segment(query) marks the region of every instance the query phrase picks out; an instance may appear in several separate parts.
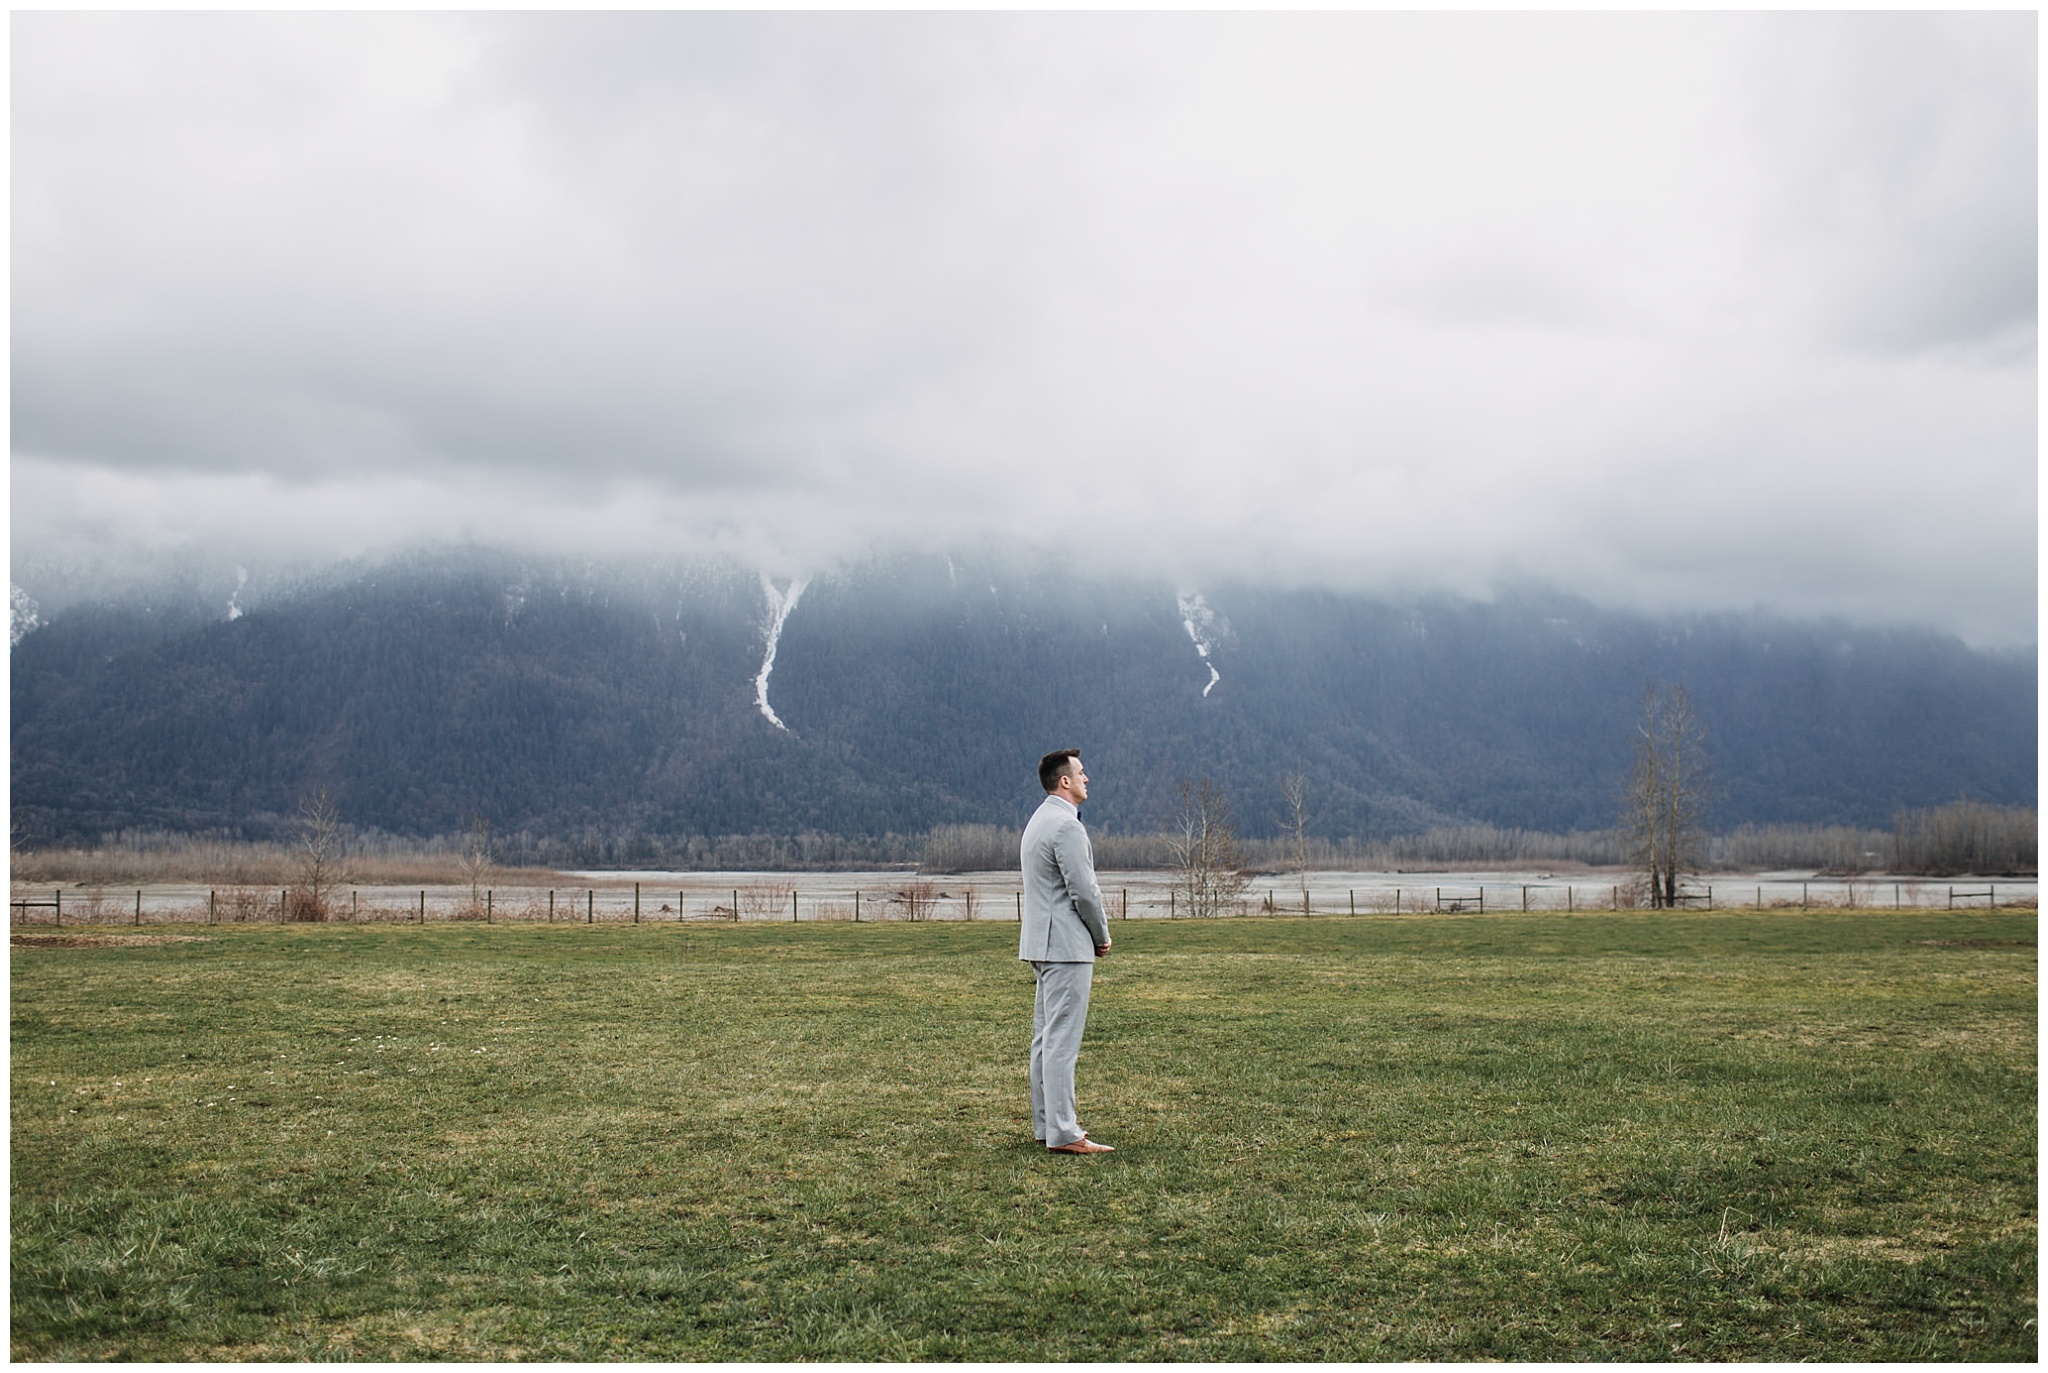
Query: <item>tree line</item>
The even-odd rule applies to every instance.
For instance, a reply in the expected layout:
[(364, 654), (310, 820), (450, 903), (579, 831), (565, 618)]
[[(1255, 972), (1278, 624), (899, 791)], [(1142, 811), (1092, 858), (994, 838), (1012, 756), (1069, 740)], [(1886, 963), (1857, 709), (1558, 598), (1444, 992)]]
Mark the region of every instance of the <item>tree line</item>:
[[(695, 836), (611, 835), (553, 838), (517, 831), (491, 838), (494, 859), (506, 869), (542, 872), (567, 868), (646, 867), (693, 871), (827, 871), (916, 868), (934, 875), (1015, 869), (1021, 829), (970, 823), (937, 826), (924, 833), (862, 838), (820, 834)], [(2037, 812), (2032, 808), (1963, 801), (1940, 807), (1900, 811), (1893, 830), (1811, 825), (1743, 826), (1702, 843), (1700, 872), (1799, 869), (1848, 874), (1886, 871), (1930, 876), (2037, 871)], [(1558, 834), (1474, 824), (1440, 827), (1392, 839), (1235, 837), (1238, 862), (1252, 872), (1450, 870), (1481, 867), (1621, 867), (1627, 862), (1626, 834), (1618, 829)], [(296, 871), (299, 839), (259, 840), (161, 830), (127, 830), (87, 845), (22, 848), (12, 854), (15, 881), (121, 885), (166, 881), (281, 885)], [(467, 830), (421, 839), (340, 826), (335, 848), (354, 880), (370, 883), (467, 883), (462, 873)], [(1106, 870), (1163, 871), (1174, 866), (1173, 836), (1167, 832), (1091, 832), (1099, 866)]]

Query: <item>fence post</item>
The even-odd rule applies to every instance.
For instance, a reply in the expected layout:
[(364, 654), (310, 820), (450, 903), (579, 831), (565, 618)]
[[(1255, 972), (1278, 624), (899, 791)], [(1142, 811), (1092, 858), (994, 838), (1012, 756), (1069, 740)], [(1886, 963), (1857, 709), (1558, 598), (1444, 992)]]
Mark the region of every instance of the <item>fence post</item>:
[(1803, 881), (1802, 884), (1802, 901), (1801, 906), (1802, 910), (1808, 909), (1808, 883)]
[(736, 924), (740, 919), (740, 907), (736, 888), (732, 892), (732, 898), (734, 919)]
[(1756, 889), (1756, 907), (1760, 912), (1762, 908), (1761, 899), (1761, 888), (1759, 883)]
[(1121, 893), (1122, 909), (1121, 918), (1127, 921), (1128, 917), (1128, 888), (1123, 888)]
[(594, 924), (594, 889), (587, 889), (587, 905), (586, 924)]
[(1611, 907), (1615, 910), (1619, 911), (1618, 890), (1618, 885), (1611, 886)]
[(1485, 907), (1484, 887), (1482, 883), (1479, 887), (1479, 913), (1485, 914)]
[(640, 922), (641, 899), (641, 885), (637, 880), (634, 886), (634, 911), (633, 920), (636, 924)]
[(556, 894), (553, 888), (548, 891), (548, 903), (547, 920), (551, 924), (555, 913), (555, 902)]
[(854, 919), (855, 923), (859, 923), (860, 919), (860, 891), (856, 888), (853, 894), (853, 903)]
[(1988, 892), (1990, 909), (1996, 910), (1995, 884), (1990, 884)]
[(1352, 916), (1356, 916), (1355, 889), (1349, 889), (1347, 893), (1349, 912)]
[(1568, 882), (1567, 889), (1567, 907), (1568, 913), (1574, 913), (1574, 907), (1573, 890)]
[(284, 923), (286, 916), (286, 901), (287, 893), (286, 889), (281, 889), (280, 892), (279, 919), (280, 923)]
[(1528, 888), (1527, 884), (1522, 884), (1521, 893), (1521, 905), (1522, 913), (1527, 913), (1528, 907)]
[(213, 889), (209, 889), (209, 904), (208, 923), (209, 925), (215, 922), (216, 914), (216, 902), (217, 892)]
[[(1176, 905), (1177, 897), (1177, 891), (1170, 887), (1169, 902), (1169, 911), (1170, 919), (1177, 918), (1177, 909)], [(1021, 903), (1020, 905), (1020, 920), (1021, 918)]]
[(492, 889), (486, 889), (486, 924), (492, 923), (493, 910), (494, 906), (494, 893)]
[(134, 918), (134, 924), (139, 927), (141, 920), (142, 891), (137, 888), (136, 895)]
[(424, 925), (426, 913), (426, 894), (423, 888), (419, 893), (419, 923)]
[(359, 892), (352, 888), (351, 895), (351, 912), (350, 923), (357, 923), (359, 919)]
[(1710, 913), (1713, 909), (1713, 889), (1710, 883), (1707, 888), (1707, 908)]
[(62, 891), (61, 886), (55, 889), (54, 896), (54, 921), (57, 926), (61, 926), (61, 903)]
[(1952, 883), (1948, 888), (1948, 909), (1953, 911), (1954, 892)]
[(1900, 909), (1900, 884), (1895, 881), (1894, 885), (1895, 907), (1895, 911)]
[(1395, 914), (1401, 914), (1401, 893), (1398, 885), (1395, 892), (1396, 900)]
[(679, 923), (685, 919), (685, 906), (684, 904), (685, 892), (679, 888), (677, 911), (676, 918)]
[(792, 923), (798, 923), (798, 893), (793, 885), (792, 892)]
[(1310, 903), (1310, 897), (1308, 889), (1304, 886), (1303, 896), (1304, 902), (1304, 916), (1307, 917), (1311, 914)]

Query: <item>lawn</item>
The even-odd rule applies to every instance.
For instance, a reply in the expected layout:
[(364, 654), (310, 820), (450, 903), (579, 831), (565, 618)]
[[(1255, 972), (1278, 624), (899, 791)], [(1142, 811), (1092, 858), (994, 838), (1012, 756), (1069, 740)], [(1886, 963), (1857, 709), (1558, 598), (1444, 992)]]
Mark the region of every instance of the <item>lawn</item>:
[(1023, 1071), (1031, 988), (1007, 925), (258, 927), (61, 932), (90, 943), (12, 949), (12, 1355), (18, 1359), (1756, 1359), (2034, 1359), (2036, 1330), (2036, 919), (2033, 912), (1832, 912), (1131, 921), (1099, 972), (1080, 1080), (1082, 1118), (1116, 1155), (1050, 1157), (1028, 1137)]

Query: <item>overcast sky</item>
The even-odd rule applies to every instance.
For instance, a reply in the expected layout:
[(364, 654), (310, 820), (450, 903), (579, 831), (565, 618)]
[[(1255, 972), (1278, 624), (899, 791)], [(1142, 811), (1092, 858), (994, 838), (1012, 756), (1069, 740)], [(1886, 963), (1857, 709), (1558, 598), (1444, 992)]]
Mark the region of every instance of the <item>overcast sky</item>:
[(116, 15), (13, 15), (12, 531), (15, 561), (53, 546), (230, 557), (347, 555), (435, 536), (550, 550), (734, 553), (780, 574), (817, 571), (892, 542), (1043, 549), (1115, 572), (1152, 571), (1191, 588), (1234, 576), (1402, 592), (1536, 579), (1619, 606), (1768, 609), (1939, 625), (1989, 645), (2036, 640), (2036, 22), (2033, 15), (1601, 16)]

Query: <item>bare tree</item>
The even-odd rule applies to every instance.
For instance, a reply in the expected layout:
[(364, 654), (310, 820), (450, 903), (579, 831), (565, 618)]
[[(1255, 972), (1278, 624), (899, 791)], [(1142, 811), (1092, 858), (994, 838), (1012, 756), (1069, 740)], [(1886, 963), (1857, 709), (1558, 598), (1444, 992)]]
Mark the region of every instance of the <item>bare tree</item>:
[(1654, 684), (1645, 687), (1642, 716), (1636, 726), (1634, 767), (1623, 791), (1622, 817), (1631, 863), (1646, 879), (1651, 908), (1670, 908), (1679, 904), (1681, 877), (1698, 870), (1704, 846), (1704, 815), (1710, 796), (1709, 766), (1704, 746), (1705, 730), (1683, 685), (1675, 685), (1661, 692)]
[(1190, 916), (1215, 916), (1238, 901), (1250, 880), (1240, 861), (1226, 799), (1211, 779), (1204, 777), (1180, 782), (1180, 809), (1176, 828), (1169, 836), (1176, 891)]
[(294, 919), (323, 920), (328, 917), (331, 892), (344, 880), (341, 849), (342, 827), (338, 811), (325, 788), (301, 800), (299, 809), (297, 853), (298, 861), (298, 878), (292, 901)]
[(1307, 906), (1309, 895), (1308, 870), (1308, 841), (1309, 793), (1308, 780), (1305, 774), (1297, 772), (1282, 779), (1281, 792), (1288, 811), (1283, 821), (1287, 831), (1300, 884), (1304, 910)]
[(479, 812), (473, 814), (469, 828), (465, 835), (459, 862), (460, 869), (471, 887), (471, 908), (476, 911), (482, 907), (481, 889), (496, 867), (491, 848), (489, 820)]

